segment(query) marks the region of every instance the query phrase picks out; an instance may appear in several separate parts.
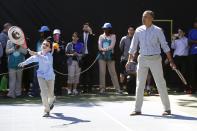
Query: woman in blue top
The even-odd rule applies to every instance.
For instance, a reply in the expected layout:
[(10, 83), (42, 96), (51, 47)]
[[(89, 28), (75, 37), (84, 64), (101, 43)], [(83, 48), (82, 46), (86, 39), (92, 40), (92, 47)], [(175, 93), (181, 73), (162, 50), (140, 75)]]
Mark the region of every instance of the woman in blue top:
[(25, 56), (27, 52), (27, 50), (21, 46), (14, 43), (9, 40), (7, 42), (6, 49), (6, 53), (8, 56), (8, 62), (9, 78), (9, 91), (7, 95), (9, 97), (13, 98), (21, 96), (22, 92), (22, 77), (23, 71), (17, 65), (25, 60)]
[[(79, 42), (78, 39), (79, 41), (78, 33), (76, 32), (74, 32), (72, 36), (72, 42), (68, 43), (65, 50), (66, 54), (67, 58), (68, 57), (67, 61), (68, 67), (68, 77), (67, 86), (68, 86), (67, 90), (69, 95), (72, 94), (78, 94), (77, 87), (77, 86), (79, 82), (80, 75), (81, 69), (79, 65), (79, 63), (83, 54), (84, 54), (84, 48), (83, 43)], [(73, 90), (72, 88), (73, 86)]]
[(25, 61), (19, 64), (19, 67), (24, 67), (24, 66), (34, 62), (38, 62), (39, 67), (37, 71), (37, 75), (38, 81), (41, 91), (41, 96), (43, 104), (45, 108), (43, 117), (48, 117), (51, 109), (52, 109), (54, 105), (53, 104), (55, 99), (54, 92), (54, 87), (55, 75), (53, 69), (53, 58), (52, 54), (54, 49), (52, 47), (51, 49), (52, 43), (51, 41), (46, 39), (47, 40), (44, 40), (41, 46), (41, 51), (39, 52), (34, 52), (29, 50), (30, 55), (33, 55)]
[(118, 81), (117, 74), (115, 68), (115, 62), (113, 57), (114, 49), (116, 41), (116, 35), (111, 33), (112, 27), (110, 23), (105, 23), (102, 28), (104, 32), (104, 33), (99, 36), (98, 44), (99, 52), (100, 50), (99, 65), (99, 70), (100, 88), (100, 92), (102, 95), (105, 91), (105, 80), (106, 70), (106, 66), (108, 66), (108, 68), (111, 78), (113, 84), (115, 88), (117, 93), (120, 94), (123, 92), (120, 90), (120, 86)]

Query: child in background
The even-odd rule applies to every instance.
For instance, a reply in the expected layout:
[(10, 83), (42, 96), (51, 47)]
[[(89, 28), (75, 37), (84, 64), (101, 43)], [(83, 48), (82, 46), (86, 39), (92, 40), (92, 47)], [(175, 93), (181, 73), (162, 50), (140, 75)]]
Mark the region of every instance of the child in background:
[(77, 88), (78, 82), (79, 84), (80, 73), (81, 69), (79, 63), (81, 59), (82, 55), (84, 52), (83, 43), (79, 42), (78, 43), (79, 37), (77, 32), (74, 32), (72, 36), (72, 42), (68, 43), (65, 50), (66, 54), (67, 58), (68, 57), (67, 61), (68, 67), (68, 79), (67, 83), (68, 89), (67, 88), (68, 94), (68, 95), (73, 94), (78, 94)]

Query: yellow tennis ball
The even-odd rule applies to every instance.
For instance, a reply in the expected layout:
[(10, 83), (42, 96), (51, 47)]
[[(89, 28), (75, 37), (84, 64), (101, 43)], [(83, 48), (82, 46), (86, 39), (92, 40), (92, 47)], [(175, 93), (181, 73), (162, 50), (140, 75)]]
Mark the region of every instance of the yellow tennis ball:
[(59, 44), (57, 43), (53, 43), (53, 47), (54, 49), (58, 49), (59, 48)]

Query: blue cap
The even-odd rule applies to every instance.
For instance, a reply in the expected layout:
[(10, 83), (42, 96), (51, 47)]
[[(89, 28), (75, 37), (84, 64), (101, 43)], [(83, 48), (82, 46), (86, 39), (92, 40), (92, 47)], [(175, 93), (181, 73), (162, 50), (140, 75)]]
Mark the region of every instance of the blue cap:
[(112, 27), (111, 23), (105, 23), (102, 27), (102, 29), (108, 29), (112, 28)]
[(41, 26), (40, 30), (38, 31), (41, 32), (46, 32), (51, 30), (47, 27), (49, 26)]

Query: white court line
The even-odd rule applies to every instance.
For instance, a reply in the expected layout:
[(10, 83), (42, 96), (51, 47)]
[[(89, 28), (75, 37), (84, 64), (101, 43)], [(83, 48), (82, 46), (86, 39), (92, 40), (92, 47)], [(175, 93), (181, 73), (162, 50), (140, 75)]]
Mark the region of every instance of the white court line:
[(94, 103), (92, 102), (88, 102), (91, 104), (99, 111), (101, 112), (107, 117), (119, 125), (127, 131), (135, 131), (131, 129), (118, 120), (113, 117), (108, 113), (103, 110), (103, 109), (99, 107)]

